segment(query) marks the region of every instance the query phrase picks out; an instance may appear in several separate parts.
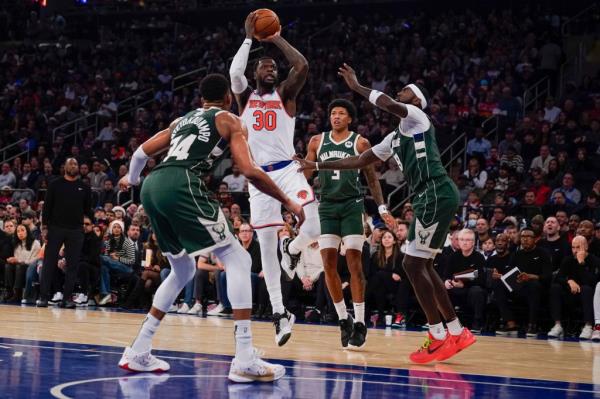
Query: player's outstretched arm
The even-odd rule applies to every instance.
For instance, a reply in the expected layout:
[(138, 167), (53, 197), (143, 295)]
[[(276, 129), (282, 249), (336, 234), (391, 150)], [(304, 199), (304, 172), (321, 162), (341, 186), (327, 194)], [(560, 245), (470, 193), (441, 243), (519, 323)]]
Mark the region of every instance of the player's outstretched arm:
[(286, 209), (295, 214), (300, 224), (304, 222), (305, 218), (304, 212), (302, 206), (293, 201), (280, 189), (275, 184), (261, 168), (256, 165), (251, 155), (247, 140), (247, 131), (241, 120), (233, 114), (227, 112), (219, 114), (216, 119), (217, 128), (219, 132), (229, 143), (233, 160), (235, 164), (239, 166), (241, 172), (257, 189), (281, 202)]
[(304, 56), (277, 32), (277, 33), (262, 40), (275, 44), (283, 53), (287, 60), (292, 66), (285, 81), (282, 82), (279, 88), (282, 98), (286, 101), (295, 99), (305, 83), (307, 78), (309, 67), (308, 62)]
[(358, 156), (355, 156), (333, 161), (321, 162), (312, 161), (295, 156), (292, 158), (300, 164), (298, 171), (302, 172), (316, 170), (327, 170), (350, 169), (362, 169), (371, 164), (379, 159), (373, 152), (371, 148)]
[(245, 73), (252, 43), (252, 39), (254, 34), (254, 27), (257, 17), (255, 12), (251, 12), (247, 17), (245, 21), (245, 28), (246, 36), (244, 41), (235, 55), (230, 66), (229, 72), (231, 83), (231, 88), (240, 109), (240, 110), (244, 108), (252, 90), (248, 83)]
[(403, 118), (407, 116), (407, 110), (406, 105), (393, 99), (384, 93), (380, 92), (376, 90), (372, 90), (360, 84), (357, 79), (356, 74), (352, 67), (344, 63), (342, 67), (339, 68), (338, 75), (342, 76), (349, 88), (366, 98), (377, 107), (397, 116)]
[[(309, 142), (307, 150), (307, 154), (305, 160), (313, 162), (317, 160), (317, 153), (320, 140), (321, 140), (322, 134), (320, 135), (316, 135), (312, 137)], [(312, 175), (314, 170), (307, 169), (302, 172), (308, 180)]]
[[(380, 183), (376, 176), (373, 164), (369, 164), (361, 170), (365, 176), (371, 194), (378, 207), (378, 212), (390, 229), (395, 231), (396, 225), (395, 219), (388, 210), (384, 200)], [(370, 150), (371, 146), (368, 140), (362, 137), (358, 140), (357, 149), (360, 154)]]

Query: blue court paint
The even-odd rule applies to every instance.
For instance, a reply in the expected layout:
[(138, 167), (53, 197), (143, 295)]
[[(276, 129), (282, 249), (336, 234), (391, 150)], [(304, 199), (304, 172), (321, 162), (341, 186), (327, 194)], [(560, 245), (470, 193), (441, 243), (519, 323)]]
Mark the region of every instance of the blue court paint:
[(206, 398), (272, 398), (305, 398), (309, 399), (328, 398), (503, 398), (590, 398), (594, 396), (594, 385), (516, 378), (458, 374), (446, 365), (421, 366), (408, 369), (395, 369), (281, 360), (276, 360), (287, 367), (287, 376), (273, 384), (230, 384), (226, 378), (231, 358), (227, 356), (168, 351), (154, 351), (171, 364), (171, 372), (163, 374), (131, 374), (116, 367), (123, 349), (116, 347), (0, 338), (0, 398)]

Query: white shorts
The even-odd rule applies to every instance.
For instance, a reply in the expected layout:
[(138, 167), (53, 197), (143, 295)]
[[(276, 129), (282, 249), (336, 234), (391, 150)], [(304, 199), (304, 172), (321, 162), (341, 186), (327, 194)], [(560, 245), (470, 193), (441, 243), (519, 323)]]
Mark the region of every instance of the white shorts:
[[(298, 172), (299, 164), (295, 161), (283, 168), (275, 171), (267, 172), (268, 175), (281, 190), (294, 201), (303, 206), (315, 201), (315, 195), (312, 188), (308, 183), (303, 173)], [(249, 184), (251, 224), (255, 230), (257, 229), (274, 226), (284, 226), (281, 210), (282, 206), (280, 202), (260, 191), (251, 184)]]

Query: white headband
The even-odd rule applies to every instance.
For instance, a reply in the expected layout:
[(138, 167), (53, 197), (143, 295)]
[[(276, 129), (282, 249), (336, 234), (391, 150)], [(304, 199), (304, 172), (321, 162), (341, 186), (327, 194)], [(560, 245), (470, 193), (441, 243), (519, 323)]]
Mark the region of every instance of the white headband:
[(418, 98), (420, 99), (421, 103), (421, 108), (424, 110), (427, 106), (427, 102), (421, 90), (414, 84), (410, 84), (406, 86), (406, 87), (410, 88), (417, 97)]

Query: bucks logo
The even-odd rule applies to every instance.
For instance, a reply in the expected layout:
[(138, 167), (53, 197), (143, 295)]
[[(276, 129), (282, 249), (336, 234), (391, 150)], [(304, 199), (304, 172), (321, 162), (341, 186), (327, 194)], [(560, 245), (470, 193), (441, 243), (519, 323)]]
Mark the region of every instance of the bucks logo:
[(217, 224), (212, 227), (212, 231), (219, 235), (219, 240), (224, 240), (226, 237), (225, 233), (226, 229), (224, 224), (222, 223), (218, 223), (220, 224)]
[(431, 234), (431, 232), (427, 231), (419, 231), (418, 233), (420, 240), (420, 244), (422, 245), (426, 245), (427, 241), (427, 240)]
[(425, 228), (419, 219), (417, 217), (416, 221), (415, 232), (416, 237), (415, 238), (417, 249), (430, 250), (432, 240), (438, 226), (439, 222), (437, 222), (430, 226)]

